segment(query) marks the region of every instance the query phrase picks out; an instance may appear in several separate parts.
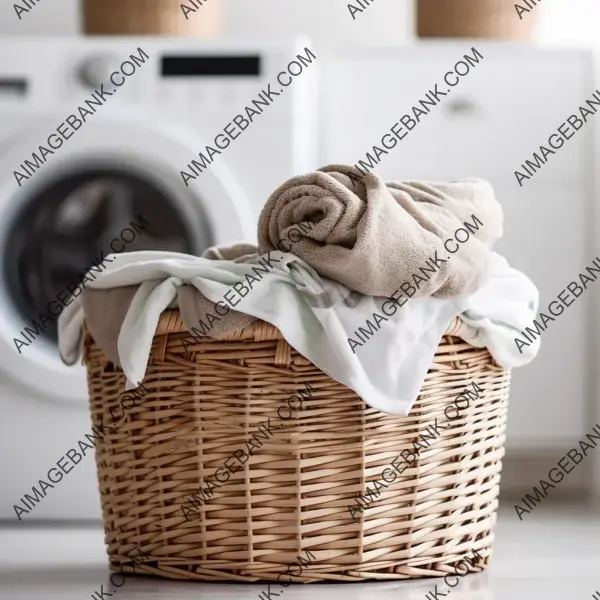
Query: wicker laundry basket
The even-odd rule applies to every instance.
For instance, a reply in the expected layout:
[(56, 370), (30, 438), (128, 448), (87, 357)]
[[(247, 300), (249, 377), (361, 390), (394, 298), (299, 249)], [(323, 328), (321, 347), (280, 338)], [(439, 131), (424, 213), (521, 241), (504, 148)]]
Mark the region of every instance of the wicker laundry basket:
[(192, 7), (193, 12), (187, 11), (185, 15), (182, 9), (182, 3), (170, 0), (83, 0), (82, 4), (84, 33), (90, 35), (157, 35), (213, 37), (219, 34), (224, 0), (212, 0), (201, 5), (197, 1), (196, 6), (190, 2), (183, 3), (187, 8)]
[[(408, 417), (392, 416), (366, 406), (351, 390), (333, 380), (288, 345), (275, 327), (260, 321), (233, 335), (216, 340), (202, 337), (190, 346), (181, 342), (189, 336), (176, 310), (163, 313), (155, 335), (148, 370), (143, 383), (147, 395), (96, 443), (96, 458), (107, 549), (111, 569), (186, 580), (273, 581), (285, 574), (284, 582), (391, 580), (445, 575), (475, 550), (483, 559), (465, 563), (472, 572), (486, 568), (491, 553), (503, 448), (510, 373), (495, 364), (486, 349), (476, 349), (460, 340), (461, 321), (455, 320), (442, 339), (418, 399)], [(93, 425), (107, 424), (124, 388), (124, 377), (86, 332), (84, 358), (86, 363)], [(196, 518), (183, 517), (182, 506), (268, 419), (272, 419), (272, 435), (201, 508)], [(353, 519), (348, 507), (404, 448), (418, 454), (412, 465), (372, 504)], [(460, 413), (444, 410), (473, 381), (484, 391)], [(417, 451), (413, 444), (436, 418), (444, 428), (436, 442)], [(300, 402), (285, 403), (308, 382), (313, 391)], [(290, 571), (289, 566), (306, 553), (302, 569)], [(146, 561), (131, 568), (132, 556), (145, 555)]]
[(515, 3), (504, 0), (416, 0), (417, 32), (419, 37), (482, 38), (525, 40), (531, 38), (540, 8), (536, 6), (528, 12), (522, 14), (520, 19), (515, 7)]

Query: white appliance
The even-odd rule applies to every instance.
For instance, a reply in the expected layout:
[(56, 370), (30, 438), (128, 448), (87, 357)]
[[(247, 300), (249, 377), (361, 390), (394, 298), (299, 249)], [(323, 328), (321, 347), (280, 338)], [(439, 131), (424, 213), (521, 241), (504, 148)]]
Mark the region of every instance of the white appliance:
[[(300, 40), (280, 46), (161, 38), (73, 38), (60, 39), (6, 39), (0, 41), (0, 246), (2, 253), (0, 280), (0, 518), (17, 522), (14, 507), (67, 451), (90, 430), (84, 367), (65, 367), (59, 359), (53, 335), (41, 335), (19, 353), (13, 339), (34, 319), (41, 305), (68, 281), (78, 281), (95, 257), (111, 253), (108, 243), (140, 213), (150, 225), (126, 250), (159, 248), (198, 253), (210, 245), (255, 239), (256, 217), (266, 198), (284, 180), (300, 172), (315, 168), (316, 95), (313, 64), (294, 81), (206, 170), (186, 187), (179, 173), (243, 110), (308, 45)], [(140, 47), (149, 57), (124, 83), (31, 177), (19, 185), (13, 173), (53, 133), (91, 94)], [(94, 459), (89, 455), (59, 482), (22, 520), (100, 518)]]
[[(373, 148), (390, 129), (438, 83), (440, 91), (450, 91), (374, 168), (386, 180), (418, 179), (439, 180), (481, 176), (492, 183), (505, 214), (505, 236), (495, 247), (515, 267), (526, 273), (540, 289), (540, 311), (589, 265), (599, 252), (593, 240), (594, 198), (594, 129), (600, 125), (597, 116), (591, 118), (531, 179), (520, 188), (514, 173), (540, 147), (556, 129), (591, 98), (597, 87), (592, 54), (586, 51), (539, 49), (528, 45), (463, 40), (420, 43), (414, 47), (350, 50), (329, 58), (321, 68), (321, 163), (358, 163)], [(520, 451), (570, 448), (589, 430), (594, 403), (593, 325), (591, 306), (598, 289), (593, 286), (541, 334), (541, 351), (533, 363), (513, 371), (507, 447)], [(484, 56), (454, 88), (444, 84), (444, 75), (474, 47)]]

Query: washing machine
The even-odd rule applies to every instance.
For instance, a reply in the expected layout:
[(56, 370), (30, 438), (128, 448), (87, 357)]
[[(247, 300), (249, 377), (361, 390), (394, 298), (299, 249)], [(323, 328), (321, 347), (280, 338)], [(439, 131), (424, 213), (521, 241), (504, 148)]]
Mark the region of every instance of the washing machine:
[[(0, 520), (19, 523), (15, 508), (49, 471), (90, 429), (84, 367), (64, 367), (58, 356), (55, 324), (50, 324), (36, 336), (26, 332), (50, 300), (114, 250), (164, 249), (199, 254), (209, 245), (256, 240), (256, 217), (269, 194), (288, 177), (316, 168), (316, 65), (311, 65), (284, 90), (202, 170), (192, 163), (234, 119), (244, 111), (292, 60), (303, 53), (309, 42), (299, 39), (283, 44), (156, 38), (73, 38), (60, 39), (0, 39)], [(90, 453), (33, 505), (21, 521), (101, 519), (94, 460)], [(112, 93), (84, 119), (79, 110), (103, 86)], [(63, 143), (50, 153), (42, 151), (51, 134), (62, 135)], [(77, 129), (69, 125), (70, 114), (83, 122)], [(128, 74), (111, 79), (113, 72)]]

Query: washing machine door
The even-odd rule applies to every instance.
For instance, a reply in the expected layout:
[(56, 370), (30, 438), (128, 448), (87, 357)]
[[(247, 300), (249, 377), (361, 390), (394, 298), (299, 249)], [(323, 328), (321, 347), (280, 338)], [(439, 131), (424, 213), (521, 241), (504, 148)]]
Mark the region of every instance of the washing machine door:
[[(2, 260), (0, 276), (0, 375), (10, 377), (33, 392), (33, 397), (86, 406), (85, 370), (81, 367), (65, 367), (58, 356), (55, 324), (50, 325), (38, 336), (23, 336), (25, 326), (34, 329), (32, 322), (63, 291), (68, 283), (78, 283), (95, 261), (111, 253), (111, 241), (116, 238), (128, 242), (124, 250), (168, 250), (198, 254), (211, 245), (256, 239), (252, 211), (233, 175), (223, 163), (212, 166), (187, 187), (179, 174), (206, 144), (187, 132), (153, 122), (139, 115), (123, 112), (118, 115), (96, 116), (77, 131), (26, 180), (17, 181), (14, 172), (27, 173), (21, 166), (39, 147), (64, 119), (64, 114), (48, 115), (0, 147), (0, 244)], [(124, 237), (120, 232), (139, 222), (135, 238), (129, 233)], [(17, 341), (31, 340), (26, 346)]]

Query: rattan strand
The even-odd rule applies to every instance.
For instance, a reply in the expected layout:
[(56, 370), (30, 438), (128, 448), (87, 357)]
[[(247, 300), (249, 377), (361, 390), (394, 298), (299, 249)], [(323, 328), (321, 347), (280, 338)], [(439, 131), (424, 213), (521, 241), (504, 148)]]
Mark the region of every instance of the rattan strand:
[[(127, 412), (125, 418), (95, 446), (107, 549), (112, 570), (132, 572), (124, 563), (139, 552), (150, 558), (147, 564), (137, 566), (135, 572), (176, 579), (245, 581), (274, 580), (307, 549), (315, 559), (291, 580), (299, 582), (389, 580), (440, 576), (453, 571), (456, 564), (475, 550), (486, 559), (471, 570), (486, 568), (491, 552), (503, 447), (510, 373), (495, 364), (486, 350), (473, 348), (459, 339), (460, 321), (455, 321), (441, 341), (419, 397), (408, 417), (391, 416), (366, 406), (351, 390), (333, 380), (288, 346), (274, 327), (259, 321), (239, 333), (216, 340), (205, 338), (184, 349), (181, 340), (187, 333), (176, 311), (161, 316), (144, 385), (149, 392), (140, 404)], [(316, 391), (273, 437), (202, 507), (200, 520), (185, 521), (180, 505), (268, 418), (276, 418), (276, 410), (307, 381)], [(93, 425), (109, 422), (110, 408), (118, 405), (125, 377), (86, 334), (85, 353)], [(353, 522), (348, 507), (403, 449), (409, 448), (435, 417), (448, 426), (411, 467)], [(443, 411), (473, 380), (486, 391), (450, 424)]]

